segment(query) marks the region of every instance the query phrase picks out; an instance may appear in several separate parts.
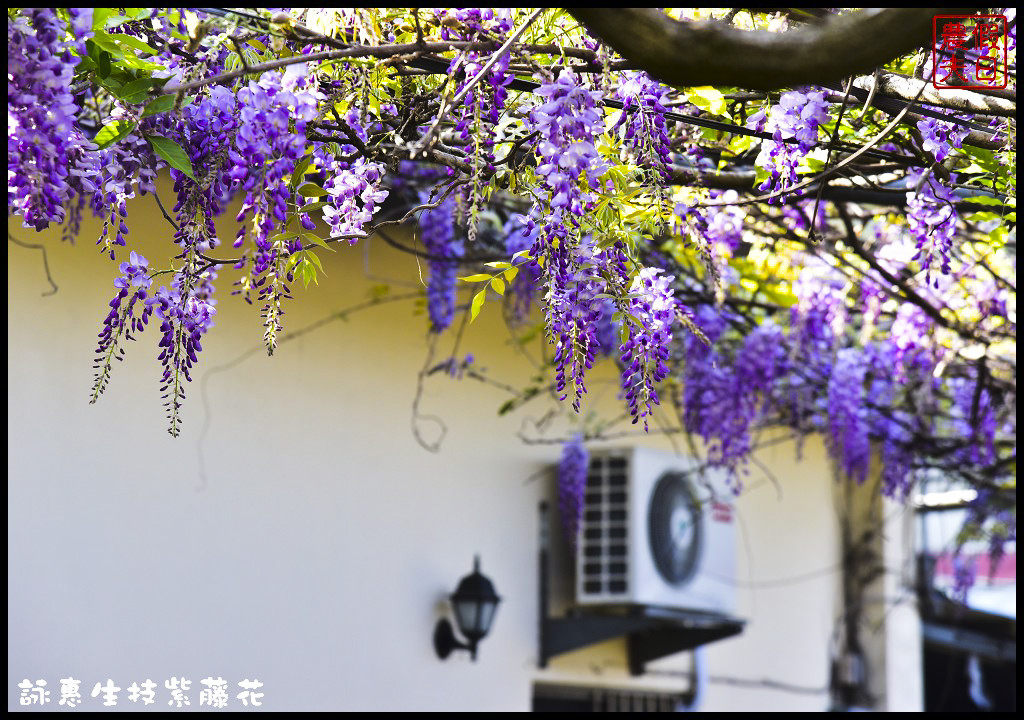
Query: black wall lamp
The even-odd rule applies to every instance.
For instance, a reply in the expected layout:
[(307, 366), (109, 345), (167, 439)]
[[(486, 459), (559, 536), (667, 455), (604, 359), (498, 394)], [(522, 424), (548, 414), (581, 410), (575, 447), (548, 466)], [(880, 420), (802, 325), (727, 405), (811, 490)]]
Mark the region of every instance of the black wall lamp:
[(451, 623), (446, 619), (440, 620), (435, 628), (433, 639), (435, 650), (439, 658), (446, 659), (454, 649), (467, 649), (475, 661), (477, 646), (480, 640), (487, 635), (493, 621), (500, 598), (496, 593), (492, 582), (485, 576), (481, 574), (479, 556), (474, 558), (474, 572), (461, 580), (455, 593), (451, 595), (450, 599), (460, 633), (466, 638), (467, 642), (462, 642), (456, 638)]

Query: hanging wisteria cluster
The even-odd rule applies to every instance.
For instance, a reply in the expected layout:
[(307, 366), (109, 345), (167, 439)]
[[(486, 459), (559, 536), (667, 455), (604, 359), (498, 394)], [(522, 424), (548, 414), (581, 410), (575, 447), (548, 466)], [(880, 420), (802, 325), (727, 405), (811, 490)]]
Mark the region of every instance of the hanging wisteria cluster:
[(589, 454), (580, 435), (576, 436), (564, 444), (557, 474), (557, 488), (558, 504), (562, 527), (571, 546), (576, 547), (583, 518), (584, 498), (589, 467)]
[[(779, 191), (798, 183), (798, 168), (801, 161), (818, 142), (819, 128), (828, 120), (828, 106), (823, 91), (790, 91), (782, 94), (779, 103), (757, 113), (750, 118), (748, 124), (760, 131), (772, 133), (773, 143), (763, 143), (756, 165), (765, 169), (770, 176), (758, 187), (764, 191)], [(795, 140), (795, 144), (788, 141)]]
[[(95, 191), (88, 178), (75, 163), (88, 143), (75, 122), (79, 109), (71, 90), (78, 56), (72, 52), (74, 36), (52, 8), (33, 8), (8, 20), (9, 61), (8, 66), (8, 147), (9, 211), (21, 216), (25, 224), (40, 230), (52, 223), (62, 223), (74, 195)], [(84, 13), (77, 16), (88, 21)]]
[[(455, 315), (457, 268), (455, 261), (462, 256), (464, 249), (462, 239), (457, 236), (455, 217), (455, 199), (447, 196), (434, 207), (423, 210), (420, 216), (421, 240), (431, 257), (429, 261), (429, 277), (427, 287), (427, 307), (433, 330), (440, 333), (452, 324)], [(421, 199), (429, 205), (429, 199), (425, 194)]]
[[(500, 296), (513, 332), (546, 337), (547, 388), (565, 407), (582, 413), (589, 373), (597, 362), (615, 363), (624, 418), (649, 430), (652, 422), (700, 437), (708, 462), (728, 469), (737, 491), (763, 427), (822, 433), (839, 474), (862, 483), (875, 476), (890, 497), (908, 498), (918, 471), (938, 468), (999, 498), (1013, 480), (1015, 452), (1015, 105), (999, 94), (949, 104), (921, 90), (912, 99), (884, 93), (884, 80), (913, 75), (912, 55), (848, 85), (781, 88), (769, 93), (710, 87), (674, 88), (628, 64), (566, 12), (522, 9), (367, 9), (267, 11), (34, 8), (8, 12), (8, 212), (36, 231), (58, 224), (70, 240), (89, 211), (100, 219), (99, 247), (122, 264), (98, 340), (94, 401), (110, 382), (112, 362), (154, 314), (159, 321), (160, 382), (172, 434), (180, 432), (182, 400), (215, 317), (218, 276), (234, 271), (229, 290), (260, 306), (267, 351), (277, 346), (294, 284), (317, 281), (321, 249), (359, 244), (383, 223), (418, 224), (410, 250), (427, 261), (425, 296), (430, 332), (443, 333), (465, 312), (473, 320)], [(158, 192), (160, 172), (169, 172), (175, 198), (166, 204), (168, 257), (150, 264), (132, 245), (131, 199)], [(579, 471), (565, 471), (563, 514), (575, 513)], [(224, 244), (214, 222), (230, 212), (238, 229)], [(577, 437), (565, 461), (577, 469), (586, 453)], [(516, 407), (547, 395), (534, 385), (510, 404)]]
[(640, 165), (654, 170), (656, 183), (670, 180), (671, 142), (667, 132), (665, 115), (667, 111), (663, 101), (668, 92), (668, 88), (654, 81), (643, 72), (627, 72), (616, 93), (618, 98), (623, 101), (623, 111), (618, 121), (613, 127), (613, 131), (622, 126), (623, 139), (636, 154)]

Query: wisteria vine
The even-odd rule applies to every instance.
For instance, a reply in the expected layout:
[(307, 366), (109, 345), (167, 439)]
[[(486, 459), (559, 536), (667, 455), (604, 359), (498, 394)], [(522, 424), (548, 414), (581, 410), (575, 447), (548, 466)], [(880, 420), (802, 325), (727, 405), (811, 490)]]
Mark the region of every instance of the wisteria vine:
[[(822, 433), (839, 474), (859, 483), (877, 477), (885, 494), (906, 500), (920, 471), (940, 468), (1000, 499), (1015, 483), (1015, 106), (995, 95), (964, 109), (919, 93), (894, 112), (866, 97), (822, 85), (769, 92), (671, 87), (628, 65), (565, 12), (516, 9), (390, 9), (368, 24), (363, 10), (262, 12), (32, 8), (8, 14), (8, 213), (37, 232), (56, 225), (72, 240), (89, 211), (100, 219), (99, 248), (120, 264), (113, 298), (99, 332), (93, 402), (110, 383), (113, 364), (154, 315), (159, 321), (160, 382), (172, 435), (180, 433), (184, 395), (213, 322), (221, 276), (234, 269), (232, 291), (259, 306), (268, 353), (277, 347), (293, 286), (317, 280), (322, 249), (361, 243), (382, 223), (418, 223), (418, 236), (408, 249), (427, 260), (426, 301), (431, 332), (446, 332), (462, 310), (476, 319), (487, 300), (503, 294), (514, 328), (541, 327), (549, 343), (550, 391), (576, 413), (582, 412), (588, 374), (597, 362), (615, 363), (626, 418), (644, 428), (671, 419), (702, 440), (708, 463), (727, 468), (738, 491), (762, 427)], [(136, 195), (157, 193), (162, 172), (173, 182), (167, 262), (150, 265), (134, 245), (129, 214)], [(567, 452), (563, 510), (569, 528), (580, 488), (581, 438)], [(217, 219), (233, 214), (238, 230), (227, 244), (218, 236)], [(907, 78), (909, 57), (877, 72)], [(905, 119), (888, 129), (878, 109)]]

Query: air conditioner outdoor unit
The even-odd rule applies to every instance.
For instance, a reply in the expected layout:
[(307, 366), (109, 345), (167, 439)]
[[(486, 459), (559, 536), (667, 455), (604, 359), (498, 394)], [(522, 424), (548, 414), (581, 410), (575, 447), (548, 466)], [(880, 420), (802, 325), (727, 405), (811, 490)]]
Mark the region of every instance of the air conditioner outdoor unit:
[(592, 451), (576, 558), (577, 603), (581, 605), (643, 605), (732, 615), (735, 603), (734, 509), (724, 473), (708, 470), (698, 477), (683, 458), (642, 448)]

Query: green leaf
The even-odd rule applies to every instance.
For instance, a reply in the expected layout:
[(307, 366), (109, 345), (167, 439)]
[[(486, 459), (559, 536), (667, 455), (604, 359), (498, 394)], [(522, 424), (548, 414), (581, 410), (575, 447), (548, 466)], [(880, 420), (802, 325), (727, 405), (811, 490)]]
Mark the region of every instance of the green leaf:
[(93, 14), (93, 22), (92, 29), (94, 33), (101, 32), (104, 30), (107, 19), (114, 15), (117, 10), (114, 8), (95, 8)]
[(75, 69), (77, 73), (87, 73), (98, 69), (95, 61), (91, 57), (88, 56), (81, 58)]
[(819, 147), (810, 151), (802, 160), (802, 164), (812, 173), (818, 173), (824, 168), (827, 161), (828, 155), (827, 149), (823, 147)]
[(285, 274), (290, 273), (297, 264), (303, 259), (303, 252), (299, 252), (289, 256), (285, 268)]
[(485, 287), (473, 297), (471, 304), (471, 322), (475, 320), (480, 311), (485, 301), (487, 289)]
[(101, 79), (109, 76), (111, 71), (111, 61), (112, 57), (110, 53), (104, 50), (100, 49), (98, 53), (98, 60), (97, 62)]
[(723, 94), (715, 88), (710, 86), (691, 87), (687, 92), (688, 100), (698, 107), (714, 115), (726, 115), (726, 103)]
[(311, 280), (318, 284), (316, 276), (316, 270), (312, 263), (308, 261), (304, 258), (300, 268), (300, 273), (306, 289)]
[(628, 326), (624, 323), (621, 323), (621, 316), (617, 319), (613, 316), (612, 324), (618, 324), (618, 332), (620, 340), (620, 344), (625, 344), (629, 339), (630, 335)]
[(506, 282), (510, 283), (514, 280), (518, 273), (519, 269), (515, 267), (511, 267), (504, 271), (504, 277)]
[(753, 137), (744, 135), (736, 135), (730, 140), (728, 148), (731, 153), (735, 155), (741, 154), (750, 148), (753, 144), (755, 140)]
[(300, 159), (296, 166), (289, 183), (290, 187), (294, 190), (301, 183), (305, 173), (312, 161), (312, 157), (307, 155)]
[(983, 205), (1003, 206), (1004, 204), (1011, 207), (1015, 207), (1015, 198), (1009, 198), (1005, 201), (995, 197), (984, 195), (974, 195), (969, 197), (965, 198), (966, 202)]
[(308, 259), (315, 265), (318, 271), (323, 273), (326, 277), (326, 273), (323, 269), (319, 257), (314, 253), (310, 251), (306, 251), (305, 254)]
[(122, 86), (122, 82), (116, 78), (113, 72), (105, 77), (98, 80), (98, 84), (103, 88), (107, 90), (112, 94), (116, 96), (118, 95)]
[(139, 39), (131, 35), (119, 33), (105, 36), (113, 42), (120, 46), (129, 48), (137, 52), (146, 53), (152, 55), (157, 55), (156, 49)]
[(137, 124), (136, 122), (113, 121), (101, 128), (93, 140), (101, 150), (114, 144), (133, 131)]
[(490, 285), (498, 294), (503, 296), (505, 292), (505, 285), (501, 278), (495, 277), (490, 281)]
[(153, 100), (147, 104), (142, 113), (143, 118), (169, 111), (174, 108), (175, 98), (173, 95), (163, 95)]
[(306, 232), (308, 233), (302, 233), (301, 237), (305, 240), (325, 249), (333, 252), (335, 249), (330, 247), (325, 240), (314, 234)]
[(141, 78), (127, 83), (116, 93), (119, 98), (130, 104), (138, 104), (144, 101), (148, 96), (150, 90), (154, 84), (152, 78)]
[(771, 177), (771, 173), (768, 169), (763, 166), (759, 165), (755, 165), (755, 184), (758, 185), (762, 184), (763, 182)]
[(160, 65), (139, 58), (131, 54), (128, 54), (123, 57), (122, 61), (124, 65), (136, 71), (152, 73), (164, 69)]
[(507, 268), (511, 266), (510, 263), (503, 261), (495, 261), (491, 262), (484, 263), (486, 267), (501, 268)]
[(182, 172), (194, 181), (198, 182), (195, 177), (191, 162), (188, 156), (182, 148), (174, 141), (164, 137), (155, 135), (147, 135), (145, 136), (152, 146), (155, 152), (167, 162), (172, 167)]
[(120, 59), (124, 56), (121, 49), (109, 34), (97, 32), (92, 39), (97, 46), (110, 54), (112, 58)]
[(501, 416), (505, 415), (515, 409), (517, 402), (518, 398), (515, 398), (508, 400), (501, 405), (498, 410), (498, 415)]
[(320, 197), (325, 196), (329, 193), (325, 189), (316, 184), (311, 182), (307, 182), (298, 187), (297, 192), (304, 197)]
[(640, 329), (643, 330), (644, 326), (641, 320), (634, 315), (629, 313), (624, 314), (624, 319), (627, 320), (635, 325)]
[(1005, 245), (1008, 234), (1008, 231), (1006, 227), (1001, 225), (993, 229), (988, 235), (989, 240), (993, 247), (997, 249), (1001, 248)]
[(1000, 169), (1000, 165), (995, 156), (993, 151), (971, 146), (965, 144), (961, 149), (962, 153), (971, 157), (975, 162), (983, 171), (993, 173), (998, 173)]
[(713, 143), (717, 143), (723, 138), (723, 133), (719, 130), (703, 127), (700, 130), (702, 139), (706, 140)]
[(487, 274), (475, 274), (473, 275), (457, 278), (463, 281), (470, 282), (484, 282), (492, 280), (492, 276)]

